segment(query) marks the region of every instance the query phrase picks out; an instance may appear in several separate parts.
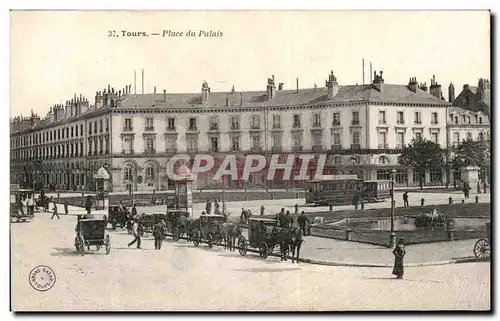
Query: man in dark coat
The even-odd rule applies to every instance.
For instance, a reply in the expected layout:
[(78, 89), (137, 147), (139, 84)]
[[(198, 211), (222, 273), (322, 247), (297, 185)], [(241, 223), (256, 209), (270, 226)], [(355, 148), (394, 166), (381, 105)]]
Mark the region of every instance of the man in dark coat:
[(403, 238), (400, 238), (394, 250), (393, 249), (393, 254), (395, 258), (395, 261), (393, 270), (392, 274), (397, 276), (398, 280), (403, 278), (404, 270), (404, 257), (406, 253), (406, 251), (404, 245), (405, 243)]
[(87, 214), (91, 214), (92, 200), (90, 195), (88, 195), (85, 204), (85, 208), (87, 212)]
[(162, 242), (164, 238), (165, 230), (166, 225), (164, 220), (163, 220), (159, 222), (153, 227), (153, 234), (155, 241), (155, 248), (156, 250), (160, 250), (161, 248)]
[(282, 226), (282, 224), (283, 218), (285, 214), (285, 210), (283, 207), (280, 212), (277, 214), (276, 219), (277, 220), (280, 227)]
[(310, 222), (307, 216), (306, 216), (304, 211), (303, 210), (299, 216), (298, 215), (297, 222), (302, 232), (302, 235), (307, 235), (306, 232), (306, 228), (307, 224), (310, 224)]
[(408, 197), (408, 193), (406, 190), (403, 194), (404, 207), (409, 207)]
[(132, 213), (132, 217), (136, 217), (137, 213), (136, 205), (134, 203), (132, 210), (131, 215)]
[(65, 215), (68, 215), (68, 202), (66, 199), (64, 202), (64, 207)]
[(210, 200), (207, 200), (206, 209), (206, 213), (209, 214), (210, 214), (212, 206)]
[(52, 217), (50, 218), (53, 219), (55, 215), (56, 216), (58, 217), (56, 218), (60, 219), (60, 218), (58, 214), (57, 208), (57, 204), (53, 203), (54, 204), (53, 213)]

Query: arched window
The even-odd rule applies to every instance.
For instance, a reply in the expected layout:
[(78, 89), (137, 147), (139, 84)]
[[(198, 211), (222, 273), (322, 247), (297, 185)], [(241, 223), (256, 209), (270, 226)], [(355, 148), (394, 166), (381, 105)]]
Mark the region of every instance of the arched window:
[(154, 170), (154, 166), (150, 164), (146, 169), (146, 179), (147, 181), (151, 181), (155, 179)]
[(359, 156), (353, 156), (351, 157), (349, 162), (352, 164), (360, 164), (361, 162), (361, 160)]
[(482, 141), (484, 140), (484, 134), (485, 133), (481, 132), (479, 134), (479, 140)]
[(132, 179), (132, 167), (130, 165), (126, 165), (124, 168), (124, 180), (127, 181), (131, 181)]
[(379, 159), (379, 164), (389, 164), (390, 162), (388, 158), (389, 157), (384, 156), (380, 156)]
[(342, 158), (339, 156), (335, 156), (334, 159), (334, 164), (337, 165), (341, 165), (342, 163)]

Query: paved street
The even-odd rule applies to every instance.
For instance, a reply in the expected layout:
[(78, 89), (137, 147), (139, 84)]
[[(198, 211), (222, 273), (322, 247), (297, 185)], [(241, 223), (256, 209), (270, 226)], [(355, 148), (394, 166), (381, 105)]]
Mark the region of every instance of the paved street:
[[(390, 268), (369, 268), (333, 267), (303, 264), (282, 263), (277, 258), (270, 258), (264, 261), (251, 252), (245, 257), (216, 248), (210, 249), (205, 245), (196, 248), (190, 244), (167, 241), (161, 251), (154, 251), (153, 241), (149, 238), (143, 241), (143, 250), (126, 248), (131, 236), (123, 232), (112, 232), (112, 251), (108, 257), (103, 252), (81, 256), (74, 250), (74, 228), (76, 221), (75, 216), (61, 216), (61, 220), (50, 221), (50, 214), (37, 214), (35, 220), (29, 223), (12, 224), (12, 287), (16, 289), (12, 294), (12, 307), (14, 311), (27, 310), (269, 310), (306, 310), (311, 311), (334, 310), (404, 310), (411, 309), (434, 310), (469, 309), (490, 309), (490, 263), (473, 263), (439, 266), (407, 268), (404, 280), (393, 280)], [(55, 286), (47, 292), (38, 292), (32, 289), (28, 282), (28, 275), (32, 268), (42, 264), (50, 266), (58, 276)]]

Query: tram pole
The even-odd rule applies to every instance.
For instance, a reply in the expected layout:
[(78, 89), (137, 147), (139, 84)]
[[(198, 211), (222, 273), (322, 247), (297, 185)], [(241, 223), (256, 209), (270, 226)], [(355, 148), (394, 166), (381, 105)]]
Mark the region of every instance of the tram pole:
[(390, 173), (391, 173), (391, 209), (390, 213), (391, 227), (390, 234), (389, 247), (393, 248), (395, 246), (396, 236), (394, 229), (394, 213), (395, 209), (394, 192), (394, 185), (395, 179), (396, 169), (392, 169)]

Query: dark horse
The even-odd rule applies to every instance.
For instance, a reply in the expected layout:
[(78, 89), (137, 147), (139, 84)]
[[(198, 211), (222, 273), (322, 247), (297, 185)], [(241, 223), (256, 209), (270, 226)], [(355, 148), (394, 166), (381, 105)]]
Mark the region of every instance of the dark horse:
[(291, 254), (292, 263), (299, 263), (300, 251), (301, 246), (303, 242), (302, 232), (300, 228), (295, 227), (290, 229), (282, 229), (282, 232), (280, 233), (281, 241), (280, 247), (282, 260), (287, 260), (288, 254), (289, 250)]

